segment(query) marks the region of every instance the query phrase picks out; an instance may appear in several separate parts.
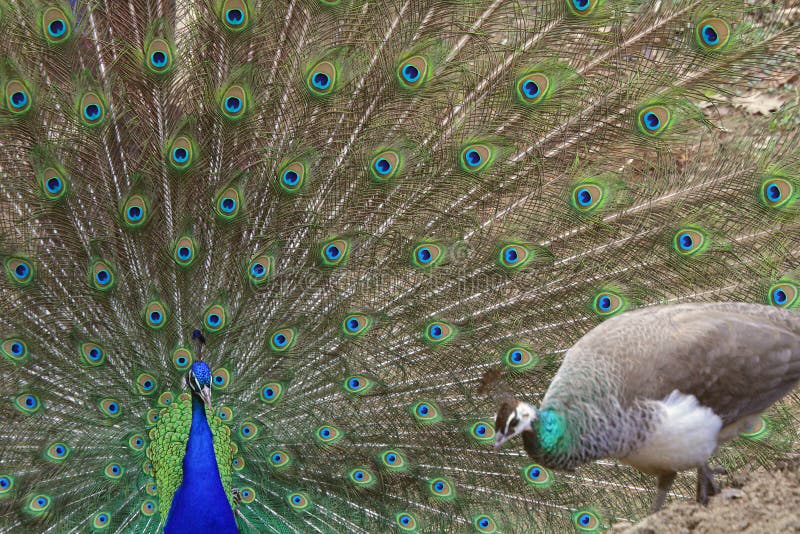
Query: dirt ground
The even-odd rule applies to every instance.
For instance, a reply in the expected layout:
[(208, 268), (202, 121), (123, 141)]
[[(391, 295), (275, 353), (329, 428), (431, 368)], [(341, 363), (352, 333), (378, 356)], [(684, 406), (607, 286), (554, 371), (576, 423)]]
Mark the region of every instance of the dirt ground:
[(778, 463), (772, 471), (757, 470), (748, 475), (737, 475), (731, 486), (725, 487), (720, 495), (713, 497), (707, 507), (691, 502), (671, 503), (658, 513), (648, 517), (636, 525), (617, 525), (610, 531), (616, 534), (655, 534), (670, 533), (681, 534), (732, 533), (771, 534), (800, 532), (800, 453), (797, 456)]

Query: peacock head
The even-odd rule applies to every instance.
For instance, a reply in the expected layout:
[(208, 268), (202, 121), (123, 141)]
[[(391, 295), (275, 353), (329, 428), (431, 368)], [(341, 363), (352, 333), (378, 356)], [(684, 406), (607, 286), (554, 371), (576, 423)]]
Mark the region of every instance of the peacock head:
[(186, 380), (193, 395), (195, 395), (211, 409), (212, 408), (211, 397), (211, 371), (208, 365), (202, 361), (196, 361), (190, 368), (186, 376)]
[(497, 414), (495, 422), (495, 449), (499, 449), (508, 440), (524, 432), (535, 433), (532, 426), (538, 417), (538, 410), (526, 402), (519, 401), (514, 398), (503, 403)]

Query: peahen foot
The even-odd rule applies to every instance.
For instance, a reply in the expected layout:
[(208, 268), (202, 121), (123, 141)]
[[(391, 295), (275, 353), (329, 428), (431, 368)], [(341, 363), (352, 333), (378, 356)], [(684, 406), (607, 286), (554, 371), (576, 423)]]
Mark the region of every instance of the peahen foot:
[(657, 490), (651, 509), (651, 513), (654, 513), (660, 510), (665, 502), (666, 496), (670, 489), (676, 477), (677, 473), (673, 472), (663, 475), (659, 475), (657, 481)]
[(696, 502), (707, 506), (709, 497), (716, 495), (720, 492), (720, 487), (713, 474), (725, 473), (725, 470), (721, 468), (711, 469), (706, 462), (697, 471)]

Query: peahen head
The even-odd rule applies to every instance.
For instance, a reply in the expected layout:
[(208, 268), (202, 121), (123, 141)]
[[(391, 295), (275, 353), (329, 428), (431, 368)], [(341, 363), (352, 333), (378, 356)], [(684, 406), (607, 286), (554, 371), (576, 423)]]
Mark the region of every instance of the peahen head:
[(495, 422), (495, 448), (498, 449), (508, 440), (524, 432), (534, 433), (533, 423), (538, 419), (538, 410), (526, 402), (524, 402), (513, 399), (503, 403), (497, 414)]
[(205, 362), (197, 361), (190, 368), (186, 376), (186, 380), (193, 395), (195, 395), (211, 409), (212, 408), (211, 397), (211, 371), (209, 367)]

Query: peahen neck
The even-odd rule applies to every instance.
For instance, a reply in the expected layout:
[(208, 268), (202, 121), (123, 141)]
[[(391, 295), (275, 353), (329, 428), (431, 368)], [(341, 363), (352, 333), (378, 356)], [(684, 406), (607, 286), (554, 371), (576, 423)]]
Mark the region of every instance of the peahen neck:
[(238, 533), (231, 507), (221, 481), (214, 449), (213, 436), (206, 417), (204, 404), (193, 395), (192, 400), (192, 420), (186, 452), (183, 461), (183, 481), (174, 496), (164, 531), (167, 534), (195, 534), (201, 525), (205, 531), (217, 534)]
[(575, 400), (569, 405), (551, 399), (546, 409), (539, 410), (537, 419), (532, 425), (532, 430), (523, 433), (524, 446), (527, 452), (547, 467), (568, 470), (600, 458), (623, 458), (639, 445), (642, 439), (641, 429), (650, 428), (656, 415), (649, 404), (636, 403), (625, 409), (615, 402), (607, 402), (608, 399), (593, 397), (592, 402)]

